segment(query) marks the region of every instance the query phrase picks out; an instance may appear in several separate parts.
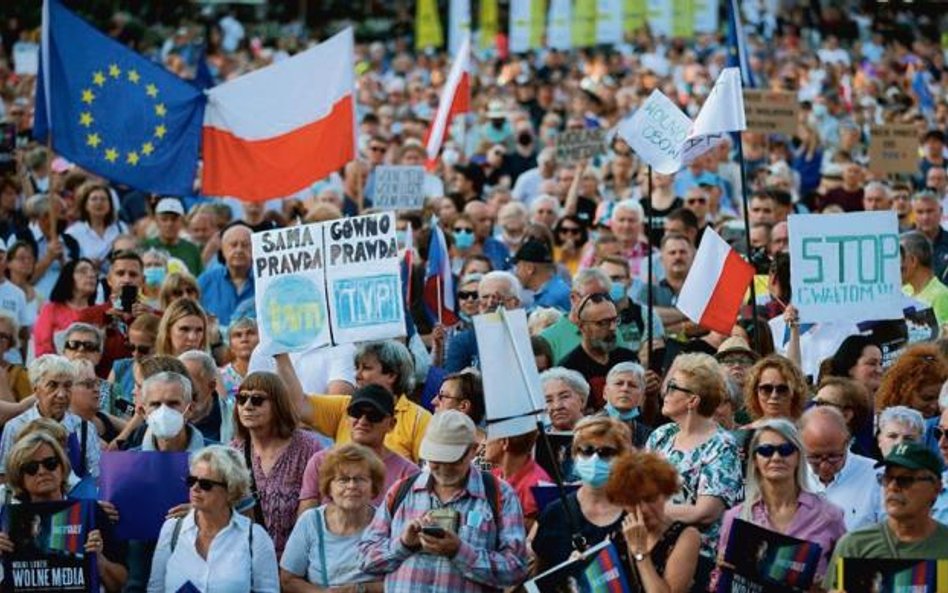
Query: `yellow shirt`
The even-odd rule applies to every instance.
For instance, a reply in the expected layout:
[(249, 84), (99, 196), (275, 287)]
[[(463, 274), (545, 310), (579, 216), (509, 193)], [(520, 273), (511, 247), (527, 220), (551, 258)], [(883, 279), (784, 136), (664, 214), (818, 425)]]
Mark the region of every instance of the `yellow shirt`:
[[(431, 417), (429, 412), (403, 395), (396, 400), (395, 413), (396, 424), (393, 430), (386, 435), (384, 445), (389, 449), (415, 463), (419, 462), (420, 445)], [(348, 418), (347, 409), (352, 396), (346, 395), (307, 395), (312, 411), (311, 417), (306, 420), (308, 424), (321, 433), (334, 439), (336, 444), (343, 444), (351, 441), (351, 427)]]

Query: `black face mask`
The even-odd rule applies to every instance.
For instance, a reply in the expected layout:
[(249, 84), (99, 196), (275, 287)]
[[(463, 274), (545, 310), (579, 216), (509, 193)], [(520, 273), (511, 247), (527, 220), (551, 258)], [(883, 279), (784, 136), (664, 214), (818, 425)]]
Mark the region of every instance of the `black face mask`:
[(533, 137), (531, 133), (527, 132), (522, 132), (518, 135), (517, 140), (518, 144), (524, 146), (528, 146), (533, 142)]

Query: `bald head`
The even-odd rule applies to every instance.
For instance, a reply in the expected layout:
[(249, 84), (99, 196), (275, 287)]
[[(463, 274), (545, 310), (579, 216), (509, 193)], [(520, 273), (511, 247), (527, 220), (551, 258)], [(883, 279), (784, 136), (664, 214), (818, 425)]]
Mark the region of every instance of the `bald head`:
[(232, 275), (245, 276), (249, 271), (251, 264), (251, 230), (246, 226), (239, 224), (226, 229), (221, 235), (221, 253), (228, 268)]

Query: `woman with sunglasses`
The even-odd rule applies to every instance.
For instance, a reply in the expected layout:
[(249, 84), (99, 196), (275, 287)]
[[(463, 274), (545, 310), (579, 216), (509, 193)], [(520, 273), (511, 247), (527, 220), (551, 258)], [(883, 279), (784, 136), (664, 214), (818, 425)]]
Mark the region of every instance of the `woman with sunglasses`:
[(185, 516), (166, 520), (161, 530), (155, 551), (147, 591), (151, 593), (175, 593), (189, 584), (196, 591), (222, 593), (279, 593), (279, 581), (276, 555), (272, 540), (264, 528), (235, 510), (235, 506), (250, 495), (250, 474), (238, 451), (221, 445), (212, 445), (197, 451), (190, 460), (190, 473), (186, 479), (192, 508)]
[(384, 587), (376, 576), (363, 573), (359, 567), (358, 543), (371, 522), (375, 511), (371, 501), (380, 494), (385, 480), (385, 467), (372, 450), (354, 443), (349, 443), (330, 450), (320, 465), (319, 485), (324, 505), (303, 511), (291, 533), (281, 560), (280, 577), (284, 593), (311, 593), (316, 585), (318, 591), (346, 590), (381, 593)]
[(248, 375), (240, 385), (236, 395), (235, 422), (237, 435), (231, 446), (239, 451), (250, 468), (252, 491), (257, 501), (254, 511), (255, 519), (265, 527), (272, 537), (278, 558), (281, 554), (296, 520), (299, 493), (305, 468), (308, 461), (321, 447), (314, 433), (300, 429), (292, 402), (282, 381), (277, 375), (267, 372), (255, 372)]
[(894, 363), (887, 369), (875, 395), (875, 408), (877, 413), (891, 406), (902, 405), (918, 410), (927, 419), (937, 417), (939, 413), (938, 399), (941, 387), (948, 378), (948, 363), (942, 355), (938, 346), (931, 344), (916, 344), (905, 349)]
[(661, 414), (672, 421), (658, 428), (650, 435), (645, 448), (663, 455), (678, 471), (682, 478), (681, 489), (667, 502), (666, 513), (670, 519), (695, 526), (701, 534), (701, 548), (698, 568), (695, 575), (695, 591), (703, 591), (713, 567), (720, 523), (724, 511), (740, 499), (742, 488), (741, 468), (737, 445), (729, 433), (714, 421), (715, 411), (727, 395), (723, 371), (717, 361), (705, 354), (691, 353), (678, 356), (673, 363), (663, 388)]
[(538, 568), (541, 572), (567, 560), (573, 551), (573, 535), (575, 529), (584, 538), (586, 546), (593, 546), (607, 538), (621, 538), (622, 524), (625, 514), (622, 507), (609, 501), (604, 489), (610, 477), (614, 460), (620, 455), (631, 451), (631, 436), (627, 427), (613, 418), (584, 418), (574, 428), (571, 450), (575, 471), (582, 481), (579, 489), (568, 495), (565, 501), (558, 499), (551, 503), (540, 513), (532, 541), (532, 548), (537, 557)]
[(752, 422), (744, 428), (753, 429), (761, 421), (776, 418), (783, 418), (795, 421), (802, 413), (807, 399), (807, 389), (805, 379), (798, 367), (787, 358), (777, 354), (773, 354), (758, 361), (747, 372), (744, 389), (746, 411), (751, 415)]
[(80, 312), (84, 309), (93, 305), (98, 285), (98, 275), (96, 267), (90, 259), (81, 258), (66, 262), (50, 294), (49, 301), (41, 308), (33, 329), (34, 352), (36, 357), (57, 352), (52, 338), (56, 333), (65, 329), (74, 322), (79, 320)]
[[(64, 449), (52, 435), (43, 430), (36, 430), (21, 437), (11, 449), (7, 461), (6, 482), (15, 500), (9, 502), (54, 502), (67, 500), (71, 465)], [(121, 591), (127, 579), (127, 568), (119, 561), (124, 561), (125, 550), (111, 535), (111, 521), (102, 508), (97, 506), (95, 524), (97, 528), (89, 531), (84, 547), (86, 553), (95, 554), (99, 580), (105, 591), (111, 593)], [(0, 533), (0, 553), (13, 553), (14, 544), (6, 533)]]
[(554, 247), (553, 251), (554, 261), (568, 270), (571, 277), (576, 275), (579, 269), (582, 251), (589, 239), (587, 228), (580, 218), (574, 215), (566, 215), (558, 219), (552, 230), (554, 239)]
[(458, 284), (457, 299), (462, 325), (458, 327), (458, 330), (465, 329), (471, 325), (473, 316), (479, 315), (478, 285), (484, 274), (476, 273), (471, 273), (462, 277)]
[(842, 509), (810, 490), (802, 440), (796, 427), (788, 419), (772, 418), (760, 422), (751, 442), (752, 460), (749, 464), (745, 484), (745, 501), (725, 513), (718, 543), (718, 560), (722, 563), (734, 519), (740, 519), (781, 534), (820, 544), (822, 551), (814, 582), (820, 582), (827, 569), (827, 564), (837, 543), (846, 532)]

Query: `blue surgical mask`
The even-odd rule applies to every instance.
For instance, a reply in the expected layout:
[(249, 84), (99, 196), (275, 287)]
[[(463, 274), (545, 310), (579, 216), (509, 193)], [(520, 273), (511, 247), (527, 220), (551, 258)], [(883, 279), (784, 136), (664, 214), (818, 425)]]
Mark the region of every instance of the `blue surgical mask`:
[(610, 403), (606, 403), (605, 407), (606, 411), (610, 417), (623, 421), (631, 421), (639, 417), (640, 411), (638, 407), (625, 411), (619, 410)]
[(464, 250), (468, 249), (474, 245), (475, 239), (473, 231), (454, 231), (452, 232), (455, 243), (455, 246), (459, 249)]
[(407, 233), (407, 229), (400, 230), (396, 229), (395, 233), (396, 235), (396, 239), (397, 243), (400, 248), (404, 247), (406, 243)]
[(625, 285), (617, 282), (612, 282), (610, 290), (610, 298), (616, 302), (622, 299), (626, 296), (626, 289)]
[(166, 269), (163, 267), (144, 268), (144, 275), (145, 281), (148, 286), (160, 286), (164, 281), (166, 274)]
[(611, 469), (611, 462), (600, 459), (597, 453), (589, 457), (577, 456), (574, 465), (574, 470), (583, 482), (593, 488), (600, 488), (604, 486), (608, 480)]

